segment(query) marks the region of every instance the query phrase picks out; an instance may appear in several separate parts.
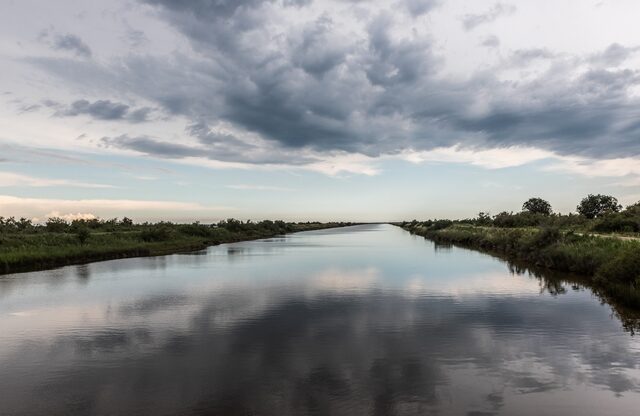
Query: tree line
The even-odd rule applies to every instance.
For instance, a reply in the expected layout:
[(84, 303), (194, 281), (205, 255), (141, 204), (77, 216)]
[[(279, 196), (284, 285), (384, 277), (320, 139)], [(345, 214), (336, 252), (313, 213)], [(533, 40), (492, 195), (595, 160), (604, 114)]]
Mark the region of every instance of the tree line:
[[(576, 208), (577, 213), (563, 214), (554, 212), (551, 204), (547, 201), (538, 197), (531, 198), (524, 202), (521, 211), (516, 213), (504, 211), (492, 216), (489, 212), (481, 212), (474, 218), (453, 221), (449, 220), (432, 220), (424, 221), (420, 224), (433, 230), (446, 228), (454, 223), (505, 228), (544, 226), (550, 227), (583, 229), (596, 232), (622, 232), (635, 233), (640, 232), (640, 201), (624, 208), (615, 197), (609, 195), (595, 194), (590, 194), (580, 201)], [(420, 221), (414, 220), (411, 222), (415, 227)]]
[[(75, 219), (70, 221), (57, 217), (48, 218), (45, 223), (34, 223), (31, 219), (10, 217), (0, 217), (0, 236), (5, 235), (74, 235), (82, 246), (89, 240), (92, 235), (101, 234), (131, 234), (143, 242), (159, 242), (166, 241), (184, 236), (203, 238), (220, 238), (225, 239), (229, 235), (239, 235), (258, 236), (283, 234), (300, 230), (317, 228), (320, 223), (311, 222), (301, 223), (286, 222), (281, 220), (244, 221), (232, 218), (222, 220), (216, 223), (206, 224), (195, 222), (188, 224), (180, 224), (167, 221), (135, 223), (129, 217), (108, 219)], [(329, 225), (343, 226), (347, 223), (330, 223)], [(0, 237), (0, 245), (4, 241)]]

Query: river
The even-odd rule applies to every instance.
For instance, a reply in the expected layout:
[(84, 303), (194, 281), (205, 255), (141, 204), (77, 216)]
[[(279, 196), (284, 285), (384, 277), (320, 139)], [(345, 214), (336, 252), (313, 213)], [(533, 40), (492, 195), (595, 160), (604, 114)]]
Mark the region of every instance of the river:
[(0, 277), (0, 415), (106, 415), (110, 414), (191, 415), (305, 415), (437, 414), (442, 415), (637, 415), (640, 408), (640, 340), (623, 329), (620, 319), (588, 289), (572, 283), (550, 283), (527, 273), (513, 273), (506, 263), (489, 255), (454, 247), (440, 247), (391, 225), (363, 225), (294, 234), (276, 238), (215, 246), (201, 252), (150, 258), (124, 259)]

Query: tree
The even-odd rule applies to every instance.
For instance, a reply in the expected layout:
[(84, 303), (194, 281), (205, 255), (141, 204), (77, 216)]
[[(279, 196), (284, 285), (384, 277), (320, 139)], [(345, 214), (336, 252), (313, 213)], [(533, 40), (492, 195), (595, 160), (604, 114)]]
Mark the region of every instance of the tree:
[(88, 239), (90, 235), (90, 233), (89, 229), (85, 226), (81, 226), (77, 228), (75, 233), (77, 238), (81, 245), (84, 245)]
[(491, 225), (492, 223), (491, 215), (489, 213), (485, 212), (479, 212), (479, 213), (475, 221), (476, 225), (485, 226)]
[(47, 220), (46, 225), (46, 230), (49, 232), (53, 232), (57, 233), (64, 232), (66, 231), (69, 225), (66, 220), (56, 217), (52, 217)]
[(523, 205), (521, 210), (526, 211), (536, 214), (551, 215), (552, 211), (551, 204), (547, 201), (541, 198), (534, 197), (529, 199)]
[(619, 212), (622, 208), (615, 197), (606, 195), (597, 194), (597, 195), (590, 194), (583, 199), (577, 207), (578, 213), (590, 219), (596, 218), (609, 213)]

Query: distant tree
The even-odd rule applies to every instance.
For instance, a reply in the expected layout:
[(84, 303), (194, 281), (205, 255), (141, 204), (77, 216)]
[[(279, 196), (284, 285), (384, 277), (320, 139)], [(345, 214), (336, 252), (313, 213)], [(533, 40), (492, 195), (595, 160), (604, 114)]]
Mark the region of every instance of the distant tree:
[(531, 198), (524, 203), (521, 210), (537, 214), (547, 215), (551, 215), (552, 211), (551, 204), (547, 201), (541, 198), (533, 197), (535, 198)]
[(128, 218), (129, 217), (125, 217), (121, 220), (120, 224), (124, 226), (132, 226), (133, 224), (133, 223), (132, 219)]
[(636, 215), (640, 214), (640, 201), (639, 201), (634, 204), (632, 204), (628, 206), (625, 208), (625, 212), (629, 214), (636, 214)]
[(21, 217), (19, 221), (18, 223), (17, 221), (17, 227), (22, 231), (28, 230), (32, 228), (33, 226), (32, 221), (23, 217)]
[(69, 225), (64, 219), (55, 217), (54, 217), (47, 219), (46, 226), (46, 230), (49, 232), (65, 232), (67, 229)]
[(577, 207), (578, 213), (590, 219), (596, 218), (609, 213), (619, 212), (622, 208), (615, 197), (606, 195), (597, 194), (597, 195), (590, 194), (583, 199)]
[(88, 228), (89, 227), (83, 226), (76, 228), (75, 234), (77, 238), (81, 245), (84, 245), (88, 239), (90, 235), (90, 232)]
[(491, 215), (489, 213), (483, 212), (479, 212), (477, 217), (475, 221), (476, 225), (484, 226), (489, 225), (493, 224), (492, 223)]

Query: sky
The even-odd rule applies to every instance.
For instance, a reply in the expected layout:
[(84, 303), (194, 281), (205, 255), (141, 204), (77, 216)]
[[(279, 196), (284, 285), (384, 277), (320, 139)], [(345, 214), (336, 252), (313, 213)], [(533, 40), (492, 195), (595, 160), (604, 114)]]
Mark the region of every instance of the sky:
[(0, 215), (42, 219), (51, 218), (130, 217), (137, 221), (160, 220), (209, 222), (231, 217), (245, 219), (377, 221), (473, 217), (479, 212), (519, 211), (528, 197), (546, 198), (558, 212), (570, 213), (587, 193), (611, 194), (624, 205), (640, 201), (640, 3), (636, 0), (369, 0), (61, 0), (57, 1), (3, 0), (0, 7)]

